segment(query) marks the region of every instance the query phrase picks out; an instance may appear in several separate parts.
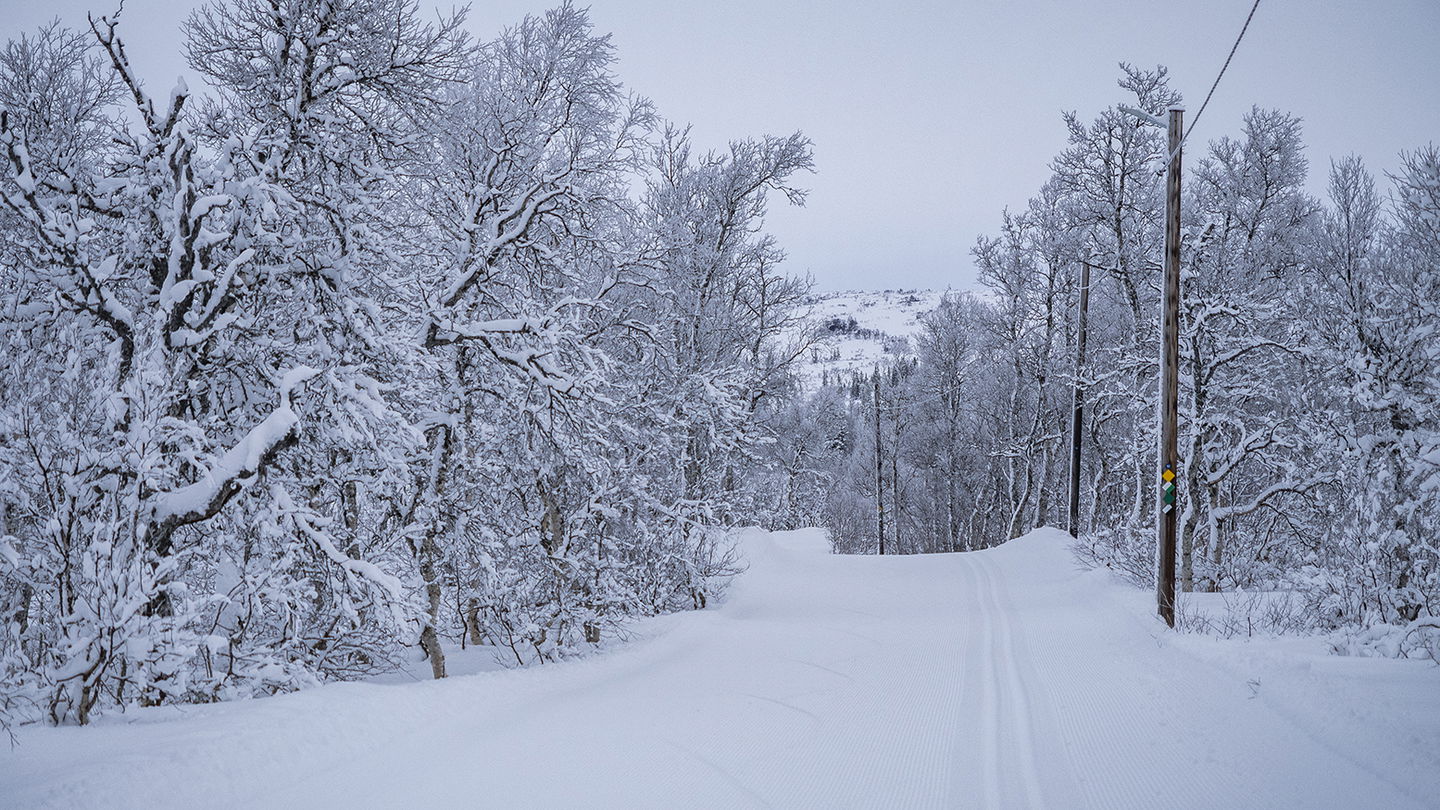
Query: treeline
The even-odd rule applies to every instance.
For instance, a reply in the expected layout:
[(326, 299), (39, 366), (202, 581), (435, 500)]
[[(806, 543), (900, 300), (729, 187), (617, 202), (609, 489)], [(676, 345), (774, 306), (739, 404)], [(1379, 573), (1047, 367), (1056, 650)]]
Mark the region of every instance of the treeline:
[[(1440, 151), (1431, 145), (1406, 154), (1385, 195), (1356, 157), (1331, 165), (1328, 201), (1309, 196), (1300, 120), (1283, 112), (1253, 109), (1236, 136), (1187, 145), (1183, 201), (1180, 411), (1180, 587), (1184, 590), (1285, 590), (1302, 597), (1305, 621), (1317, 628), (1397, 626), (1401, 647), (1440, 616), (1440, 185)], [(1164, 134), (1114, 105), (1089, 122), (1067, 113), (1068, 146), (1052, 161), (1053, 174), (1023, 211), (1006, 213), (1000, 235), (980, 239), (974, 250), (981, 290), (951, 297), (925, 318), (915, 363), (902, 362), (818, 395), (812, 408), (838, 468), (826, 518), (838, 551), (863, 553), (931, 551), (974, 548), (1001, 542), (1039, 525), (1067, 525), (1070, 417), (1077, 387), (1083, 400), (1080, 547), (1093, 561), (1153, 582), (1160, 262), (1163, 239)], [(1160, 116), (1179, 99), (1164, 71), (1124, 67), (1124, 104)], [(1091, 266), (1087, 358), (1076, 366), (1078, 286), (1083, 264)]]
[(0, 720), (84, 723), (105, 709), (263, 694), (392, 668), (418, 644), (438, 678), (453, 644), (493, 644), (515, 663), (555, 659), (600, 641), (623, 618), (704, 605), (737, 569), (724, 527), (780, 511), (770, 436), (798, 347), (781, 346), (807, 284), (776, 273), (783, 254), (762, 227), (769, 199), (803, 202), (793, 180), (811, 168), (811, 144), (801, 135), (740, 140), (705, 153), (614, 76), (615, 48), (569, 3), (478, 43), (464, 33), (464, 13), (425, 23), (414, 0), (214, 0), (185, 21), (185, 56), (212, 91), (152, 93), (132, 71), (115, 17), (94, 19), (83, 33), (54, 25), (7, 43), (0, 58)]

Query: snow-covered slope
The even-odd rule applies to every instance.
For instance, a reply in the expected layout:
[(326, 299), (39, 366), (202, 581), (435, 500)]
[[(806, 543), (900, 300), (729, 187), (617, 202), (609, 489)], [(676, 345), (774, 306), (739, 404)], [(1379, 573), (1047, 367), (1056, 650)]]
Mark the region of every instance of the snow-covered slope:
[(819, 330), (819, 342), (800, 358), (797, 369), (805, 388), (814, 391), (828, 374), (831, 378), (846, 377), (851, 372), (872, 369), (877, 363), (897, 357), (914, 355), (913, 337), (920, 331), (920, 316), (937, 306), (944, 293), (930, 290), (885, 290), (815, 294), (806, 304), (805, 323)]
[(1104, 572), (1078, 572), (1060, 531), (1042, 530), (993, 550), (949, 555), (879, 558), (830, 556), (821, 531), (745, 535), (749, 567), (723, 607), (662, 618), (644, 628), (645, 637), (602, 656), (533, 670), (492, 672), (421, 684), (329, 686), (273, 699), (133, 712), (89, 728), (22, 728), (17, 749), (0, 752), (0, 805), (7, 808), (442, 807), (1267, 807), (1433, 807), (1440, 794), (1440, 669), (1427, 662), (1326, 656), (1320, 644), (1228, 641), (1176, 636), (1150, 615), (1148, 594), (1110, 583)]

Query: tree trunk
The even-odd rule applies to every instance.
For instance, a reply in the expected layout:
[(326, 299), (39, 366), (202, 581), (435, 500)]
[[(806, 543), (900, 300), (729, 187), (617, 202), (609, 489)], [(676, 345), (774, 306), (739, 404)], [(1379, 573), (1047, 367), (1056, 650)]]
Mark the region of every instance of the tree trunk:
[(904, 553), (901, 537), (901, 525), (904, 513), (902, 508), (900, 486), (898, 478), (898, 458), (901, 446), (900, 423), (900, 418), (897, 410), (894, 428), (894, 438), (890, 460), (891, 472), (892, 519), (894, 530), (894, 548), (897, 553)]
[(442, 588), (438, 579), (435, 561), (438, 553), (432, 532), (426, 532), (421, 546), (420, 573), (426, 584), (426, 591), (428, 602), (428, 620), (420, 635), (420, 644), (432, 668), (432, 674), (435, 679), (446, 678), (445, 658), (436, 629), (442, 598)]
[(480, 607), (477, 599), (471, 598), (467, 603), (464, 615), (465, 630), (470, 644), (478, 646), (483, 644), (484, 638), (478, 618)]

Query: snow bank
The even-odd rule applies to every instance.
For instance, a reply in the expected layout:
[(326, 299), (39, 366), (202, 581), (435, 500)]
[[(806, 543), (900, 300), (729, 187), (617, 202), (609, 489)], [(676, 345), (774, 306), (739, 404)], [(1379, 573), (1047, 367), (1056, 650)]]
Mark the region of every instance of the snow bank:
[(723, 606), (660, 618), (640, 626), (635, 641), (589, 659), (527, 670), (488, 671), (440, 682), (336, 685), (267, 700), (135, 712), (86, 728), (23, 728), (17, 748), (0, 756), (0, 793), (7, 807), (376, 807), (443, 806), (728, 807), (959, 806), (1004, 807), (1425, 807), (1440, 797), (1440, 669), (1416, 662), (1339, 658), (1291, 642), (1219, 641), (1171, 633), (1150, 616), (1148, 594), (1110, 582), (1105, 573), (1079, 571), (1060, 531), (1042, 530), (993, 550), (966, 554), (879, 558), (832, 556), (820, 530), (771, 534), (751, 529), (740, 538), (750, 564)]

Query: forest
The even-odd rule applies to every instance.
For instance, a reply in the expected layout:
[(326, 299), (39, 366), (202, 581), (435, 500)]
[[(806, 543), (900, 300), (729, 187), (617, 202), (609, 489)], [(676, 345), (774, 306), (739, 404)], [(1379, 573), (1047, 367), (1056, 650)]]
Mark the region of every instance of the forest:
[(0, 605), (0, 705), (6, 718), (78, 724), (118, 706), (226, 700), (381, 672), (417, 644), (442, 678), (447, 646), (493, 644), (518, 664), (560, 658), (600, 641), (623, 618), (704, 605), (737, 567), (724, 527), (762, 519), (754, 473), (789, 355), (775, 340), (805, 284), (777, 274), (781, 251), (759, 228), (771, 199), (802, 201), (793, 180), (811, 167), (810, 143), (800, 135), (738, 139), (720, 151), (702, 151), (613, 75), (614, 49), (581, 9), (566, 4), (478, 43), (463, 33), (463, 15), (426, 23), (412, 0), (282, 3), (236, 0), (208, 5), (187, 20), (186, 59), (211, 91), (150, 94), (131, 70), (118, 19), (95, 17), (88, 32), (53, 25), (9, 42), (0, 58), (4, 219), (0, 243)]
[[(414, 0), (215, 0), (186, 19), (185, 60), (206, 87), (153, 93), (130, 68), (123, 16), (93, 17), (84, 31), (55, 24), (8, 41), (0, 57), (0, 724), (80, 724), (125, 707), (232, 700), (375, 676), (420, 649), (434, 678), (446, 677), (446, 651), (483, 644), (517, 667), (569, 658), (621, 636), (631, 619), (709, 606), (744, 567), (732, 529), (825, 526), (836, 554), (908, 554), (986, 549), (1046, 525), (1076, 524), (1080, 556), (1145, 584), (1152, 576), (1164, 136), (1120, 108), (1159, 114), (1181, 99), (1163, 69), (1123, 65), (1114, 104), (1090, 120), (1064, 113), (1066, 145), (1030, 203), (972, 247), (980, 281), (926, 314), (914, 354), (808, 391), (793, 373), (821, 327), (801, 320), (811, 280), (790, 275), (765, 222), (770, 205), (803, 205), (815, 156), (804, 134), (741, 136), (712, 151), (619, 80), (613, 43), (569, 2), (476, 41), (459, 13), (430, 22)], [(1269, 617), (1275, 629), (1333, 633), (1340, 650), (1436, 656), (1440, 634), (1440, 149), (1425, 145), (1403, 155), (1403, 171), (1377, 180), (1356, 157), (1331, 164), (1328, 200), (1309, 196), (1301, 120), (1283, 111), (1254, 108), (1233, 135), (1187, 145), (1184, 188), (1180, 474), (1181, 591), (1286, 592), (1293, 603)], [(1083, 405), (1080, 510), (1067, 515), (1069, 443), (1077, 398)], [(1085, 354), (1077, 358), (1080, 268), (1091, 269)]]
[[(1328, 200), (1309, 196), (1301, 120), (1283, 111), (1253, 108), (1236, 134), (1189, 146), (1182, 207), (1179, 409), (1179, 590), (1186, 592), (1281, 592), (1287, 603), (1263, 617), (1271, 631), (1338, 631), (1338, 647), (1435, 656), (1440, 574), (1440, 153), (1433, 144), (1401, 155), (1403, 170), (1379, 183), (1356, 157), (1329, 166)], [(820, 426), (794, 452), (839, 470), (822, 516), (838, 550), (850, 553), (918, 553), (986, 548), (1046, 525), (1075, 526), (1080, 557), (1148, 585), (1154, 578), (1158, 406), (1160, 248), (1163, 242), (1165, 135), (1129, 112), (1136, 109), (1157, 116), (1182, 100), (1161, 69), (1123, 65), (1116, 103), (1091, 121), (1066, 113), (1067, 146), (1050, 162), (1053, 173), (1022, 211), (1005, 212), (1000, 233), (974, 244), (980, 289), (951, 294), (924, 319), (914, 361), (901, 359), (816, 394), (809, 411)], [(1071, 429), (1080, 406), (1081, 496), (1076, 516), (1067, 515)], [(1089, 277), (1085, 342), (1078, 347), (1080, 284)]]

